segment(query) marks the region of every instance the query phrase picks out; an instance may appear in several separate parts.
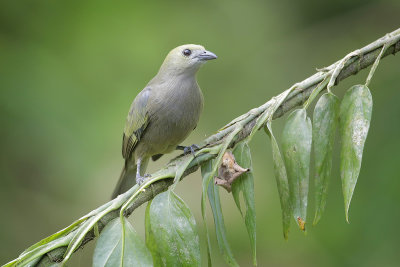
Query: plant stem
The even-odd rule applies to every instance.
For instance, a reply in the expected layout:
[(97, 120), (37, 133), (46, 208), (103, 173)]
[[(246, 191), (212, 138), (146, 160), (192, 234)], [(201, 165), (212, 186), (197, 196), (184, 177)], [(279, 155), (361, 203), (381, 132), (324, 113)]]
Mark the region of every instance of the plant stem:
[[(292, 109), (304, 103), (309, 97), (315, 88), (325, 79), (329, 80), (328, 87), (334, 86), (344, 79), (352, 75), (357, 74), (360, 70), (368, 67), (374, 63), (378, 56), (382, 58), (400, 51), (400, 28), (386, 36), (368, 45), (349, 54), (342, 59), (324, 69), (319, 71), (307, 79), (292, 86), (293, 89), (285, 99), (273, 115), (273, 119), (279, 118)], [(228, 148), (233, 148), (235, 144), (251, 135), (265, 125), (256, 124), (258, 118), (274, 103), (274, 99), (272, 99), (261, 106), (253, 109), (230, 122), (218, 132), (203, 141), (200, 146), (203, 154), (197, 154), (196, 158), (190, 163), (181, 178), (181, 179), (197, 170), (199, 166), (209, 160), (214, 158), (218, 155), (218, 151), (217, 147), (221, 148), (221, 143), (240, 125), (242, 125), (240, 130), (233, 139)], [(165, 191), (173, 182), (173, 178), (176, 170), (179, 164), (185, 164), (181, 155), (174, 159), (165, 167), (156, 172), (152, 177), (161, 176), (170, 178), (161, 179), (150, 185), (146, 190), (141, 192), (135, 196), (131, 204), (125, 210), (124, 215), (129, 216), (135, 209), (153, 198), (158, 194)], [(68, 246), (62, 246), (47, 252), (42, 258), (37, 266), (49, 266), (57, 262), (62, 261)], [(113, 219), (119, 216), (121, 207), (125, 202), (120, 201), (117, 203), (122, 203), (119, 207), (104, 215), (97, 223), (99, 232)], [(81, 247), (96, 237), (93, 228), (85, 235), (80, 246)], [(127, 200), (135, 194), (135, 190), (130, 190), (119, 197), (119, 199)], [(385, 49), (382, 48), (386, 45)]]

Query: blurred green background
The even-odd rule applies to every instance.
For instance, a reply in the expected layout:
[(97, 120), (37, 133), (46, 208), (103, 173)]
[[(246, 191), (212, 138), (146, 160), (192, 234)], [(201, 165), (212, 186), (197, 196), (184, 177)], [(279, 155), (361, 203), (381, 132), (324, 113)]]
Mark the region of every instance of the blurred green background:
[[(186, 144), (199, 142), (235, 117), (265, 102), (273, 96), (315, 72), (315, 68), (327, 66), (351, 51), (361, 47), (399, 27), (400, 1), (386, 1), (317, 1), (313, 0), (293, 1), (113, 1), (34, 1), (0, 0), (0, 119), (1, 123), (0, 154), (0, 241), (0, 263), (4, 263), (18, 256), (26, 247), (60, 229), (108, 200), (122, 168), (121, 143), (126, 114), (133, 98), (155, 74), (168, 51), (176, 46), (186, 43), (198, 43), (217, 54), (219, 58), (203, 67), (198, 76), (205, 98), (205, 108), (199, 125)], [(271, 163), (271, 148), (266, 134), (260, 131), (251, 143), (256, 187), (258, 266), (395, 266), (399, 264), (400, 176), (399, 154), (400, 148), (400, 87), (400, 57), (389, 56), (382, 61), (370, 86), (375, 101), (371, 128), (366, 144), (363, 165), (350, 210), (350, 225), (345, 223), (337, 154), (335, 158), (326, 212), (317, 227), (309, 227), (307, 235), (300, 233), (293, 222), (288, 242), (282, 238), (280, 205)], [(222, 192), (224, 214), (230, 241), (236, 258), (242, 266), (249, 266), (252, 260), (245, 226), (229, 194)], [(202, 232), (200, 209), (200, 176), (196, 172), (178, 186), (178, 192), (191, 208)], [(94, 241), (84, 249), (75, 254), (69, 266), (90, 266)], [(333, 88), (340, 97), (351, 85), (365, 81), (367, 70)], [(131, 218), (137, 231), (144, 237), (143, 206)], [(214, 241), (213, 255), (216, 266), (225, 266)], [(284, 118), (274, 123), (275, 133), (279, 140)], [(153, 171), (165, 164), (172, 155), (149, 167)], [(313, 218), (313, 198), (310, 194), (309, 221)]]

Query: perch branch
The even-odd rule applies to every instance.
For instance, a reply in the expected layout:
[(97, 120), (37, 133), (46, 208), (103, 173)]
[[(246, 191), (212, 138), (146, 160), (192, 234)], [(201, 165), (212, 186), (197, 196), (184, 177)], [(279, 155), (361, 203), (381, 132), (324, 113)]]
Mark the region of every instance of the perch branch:
[[(342, 80), (352, 75), (357, 74), (360, 70), (373, 65), (379, 54), (381, 58), (400, 52), (400, 28), (368, 45), (349, 54), (342, 59), (327, 67), (316, 71), (318, 72), (303, 81), (292, 86), (289, 94), (279, 107), (273, 114), (273, 119), (279, 118), (294, 108), (304, 103), (311, 94), (314, 89), (325, 79), (329, 79), (329, 87), (336, 85)], [(191, 162), (182, 176), (182, 178), (196, 171), (201, 164), (216, 157), (223, 142), (230, 133), (237, 129), (237, 125), (241, 125), (240, 131), (235, 136), (229, 147), (234, 147), (236, 143), (250, 136), (257, 130), (263, 126), (263, 124), (257, 123), (265, 114), (269, 107), (275, 103), (277, 97), (273, 98), (261, 106), (253, 109), (232, 121), (215, 134), (207, 138), (200, 144), (200, 148), (195, 159)], [(140, 192), (125, 212), (125, 216), (129, 216), (135, 209), (151, 199), (156, 195), (166, 190), (172, 184), (176, 169), (183, 160), (186, 156), (181, 155), (174, 159), (164, 168), (158, 171), (151, 176), (155, 178), (150, 186), (144, 190), (140, 188)], [(136, 185), (128, 191), (117, 198), (105, 204), (96, 210), (91, 212), (92, 216), (101, 211), (107, 213), (96, 222), (99, 232), (113, 219), (119, 216), (121, 206), (138, 190), (138, 186)], [(57, 262), (62, 261), (67, 248), (66, 244), (71, 240), (77, 228), (67, 235), (63, 237), (63, 242), (56, 243), (57, 239), (50, 242), (55, 242), (53, 246), (44, 255), (38, 263), (38, 266), (49, 266)], [(85, 236), (79, 248), (81, 248), (87, 243), (96, 237), (93, 228)], [(9, 263), (16, 263), (17, 259)]]

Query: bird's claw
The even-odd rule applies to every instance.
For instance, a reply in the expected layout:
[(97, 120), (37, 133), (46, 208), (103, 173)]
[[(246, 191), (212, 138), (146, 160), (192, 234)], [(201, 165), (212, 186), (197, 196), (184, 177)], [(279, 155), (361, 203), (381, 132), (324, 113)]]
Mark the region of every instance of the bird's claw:
[(186, 155), (190, 153), (193, 155), (195, 154), (195, 151), (199, 149), (199, 145), (198, 147), (196, 144), (192, 144), (194, 145), (184, 147), (184, 155)]
[(136, 176), (136, 182), (139, 186), (147, 179), (151, 177), (151, 176), (150, 174), (146, 174), (143, 176)]

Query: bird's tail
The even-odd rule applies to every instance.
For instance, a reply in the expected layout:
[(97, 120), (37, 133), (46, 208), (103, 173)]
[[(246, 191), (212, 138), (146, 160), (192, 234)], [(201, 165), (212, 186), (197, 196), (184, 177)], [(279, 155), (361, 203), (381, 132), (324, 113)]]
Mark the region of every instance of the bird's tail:
[(130, 165), (127, 161), (123, 168), (119, 179), (117, 184), (114, 190), (112, 195), (112, 199), (116, 198), (119, 195), (127, 191), (136, 184), (136, 165), (132, 164), (133, 165), (129, 166)]

